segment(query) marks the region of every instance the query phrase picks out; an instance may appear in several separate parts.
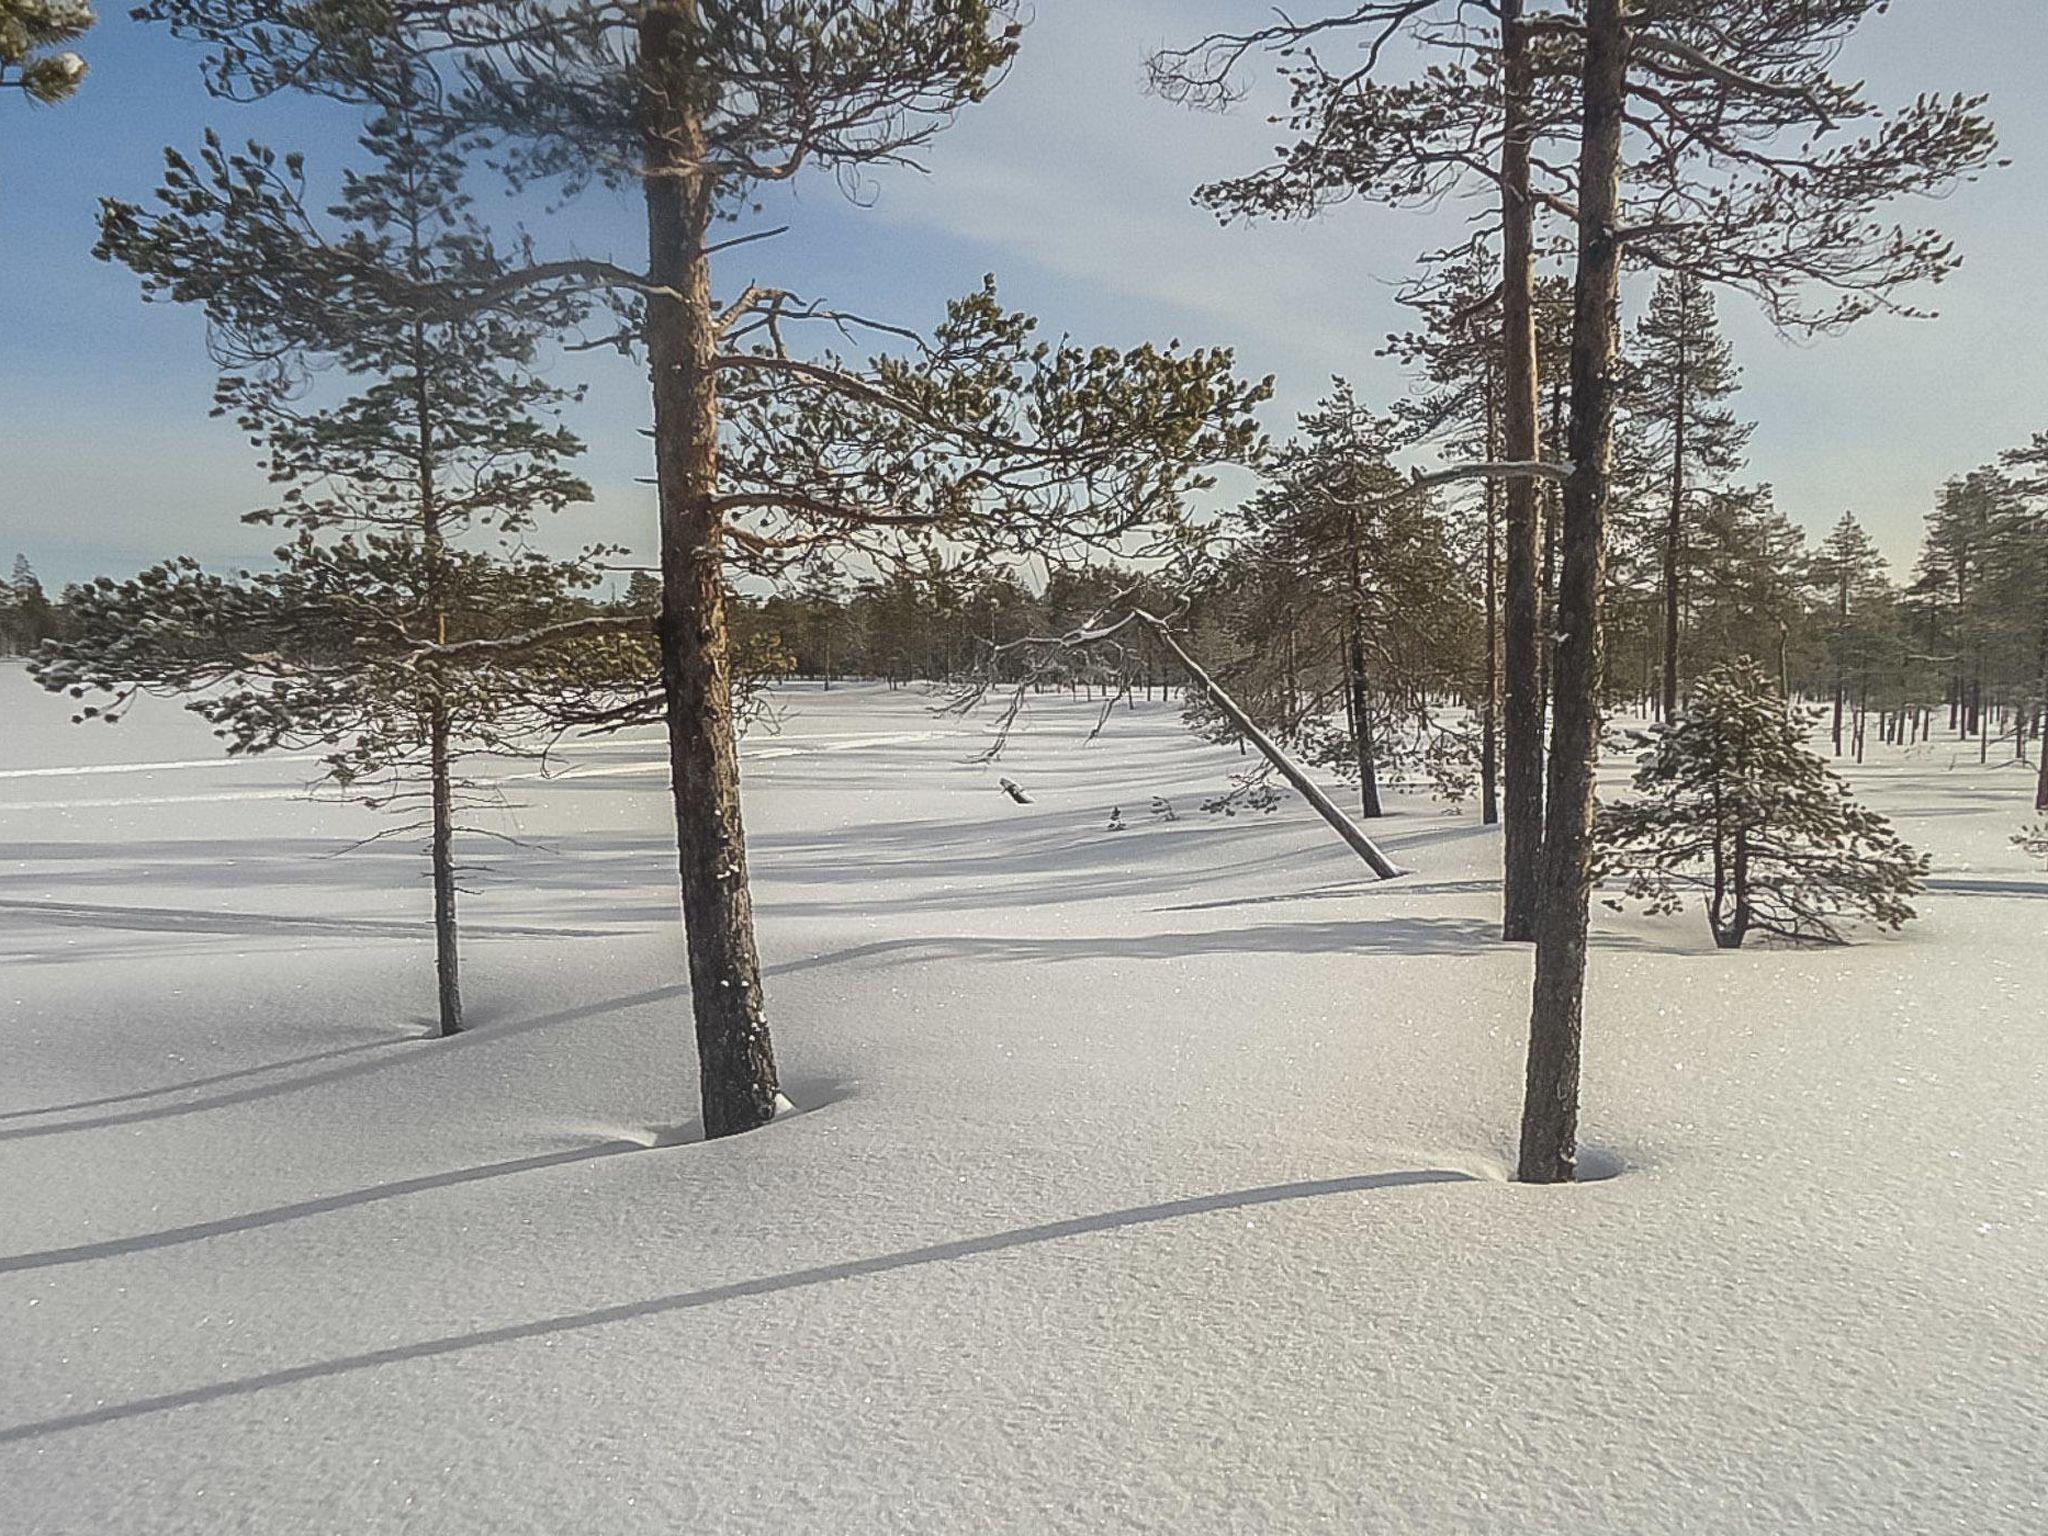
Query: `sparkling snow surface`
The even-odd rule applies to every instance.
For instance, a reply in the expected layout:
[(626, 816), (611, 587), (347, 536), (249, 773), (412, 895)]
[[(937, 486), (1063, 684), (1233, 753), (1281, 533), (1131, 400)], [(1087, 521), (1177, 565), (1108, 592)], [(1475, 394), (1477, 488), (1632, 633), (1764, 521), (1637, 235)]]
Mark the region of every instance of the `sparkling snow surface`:
[(201, 722), (159, 703), (116, 728), (78, 727), (10, 665), (0, 679), (0, 1518), (8, 1535), (823, 1532), (2036, 1533), (2048, 1523), (2048, 878), (2006, 841), (2027, 816), (2028, 774), (1942, 742), (1854, 774), (1937, 867), (1920, 924), (1840, 950), (1714, 952), (1703, 922), (1597, 915), (1585, 1090), (1588, 1184), (1536, 1191), (1503, 1182), (1519, 1105), (1529, 953), (1494, 943), (1496, 836), (1398, 795), (1384, 840), (1410, 877), (1380, 887), (1296, 798), (1270, 817), (1202, 815), (1240, 759), (1186, 737), (1165, 704), (1123, 712), (1089, 745), (1090, 705), (1042, 704), (998, 767), (971, 764), (985, 729), (874, 686), (785, 691), (783, 731), (746, 743), (752, 858), (776, 1039), (793, 1112), (751, 1137), (701, 1145), (660, 753), (652, 736), (574, 746), (479, 822), (526, 846), (470, 841), (464, 972), (473, 1033), (435, 1042), (423, 872), (410, 838), (333, 856), (382, 825), (373, 813), (298, 799), (306, 761), (223, 762)]

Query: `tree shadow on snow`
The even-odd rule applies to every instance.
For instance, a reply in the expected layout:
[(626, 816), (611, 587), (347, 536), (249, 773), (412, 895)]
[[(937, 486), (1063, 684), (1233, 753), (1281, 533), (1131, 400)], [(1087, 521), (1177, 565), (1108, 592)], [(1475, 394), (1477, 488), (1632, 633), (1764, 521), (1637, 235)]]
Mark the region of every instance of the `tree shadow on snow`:
[(621, 1140), (574, 1148), (409, 1179), (151, 1233), (17, 1255), (0, 1256), (0, 1273), (46, 1268), (184, 1245), (213, 1237), (255, 1230), (302, 1218), (434, 1190), (647, 1149), (647, 1143)]
[[(0, 1255), (0, 1274), (53, 1267), (181, 1246), (211, 1238), (248, 1232), (296, 1220), (428, 1192), (631, 1153), (703, 1143), (702, 1120), (694, 1118), (678, 1124), (651, 1128), (643, 1133), (461, 1169), (439, 1172), (153, 1232), (15, 1255)], [(787, 1084), (801, 1106), (776, 1117), (778, 1125), (852, 1097), (852, 1085), (841, 1078), (795, 1080)]]
[[(171, 1104), (154, 1105), (84, 1118), (0, 1129), (0, 1142), (33, 1139), (82, 1131), (163, 1120), (261, 1100), (357, 1078), (417, 1060), (412, 1052), (391, 1051), (307, 1074)], [(413, 1042), (440, 1050), (468, 1050), (554, 1026), (569, 1024), (688, 996), (688, 986), (674, 984), (500, 1025), (484, 1024), (447, 1039), (425, 1036)], [(368, 1049), (359, 1046), (179, 1085), (113, 1097), (103, 1102), (121, 1102), (137, 1097), (156, 1096)], [(19, 1111), (13, 1118), (62, 1111)], [(373, 1043), (396, 1046), (407, 1042), (401, 1040)]]
[(1425, 1168), (1291, 1183), (1182, 1199), (1048, 1222), (991, 1234), (797, 1270), (629, 1303), (389, 1347), (1, 1428), (0, 1443), (18, 1442), (375, 1368), (715, 1306), (723, 1303), (987, 1255), (1084, 1235), (1132, 1229), (1185, 1218), (1329, 1196), (1424, 1185), (1477, 1182), (1469, 1172)]
[(1501, 947), (1496, 926), (1482, 921), (1447, 917), (1405, 917), (1350, 921), (1279, 923), (1239, 929), (1128, 935), (1052, 936), (917, 936), (872, 942), (767, 966), (768, 974), (783, 975), (856, 961), (895, 956), (903, 960), (976, 959), (1032, 964), (1101, 959), (1162, 961), (1247, 953), (1437, 955), (1468, 954)]

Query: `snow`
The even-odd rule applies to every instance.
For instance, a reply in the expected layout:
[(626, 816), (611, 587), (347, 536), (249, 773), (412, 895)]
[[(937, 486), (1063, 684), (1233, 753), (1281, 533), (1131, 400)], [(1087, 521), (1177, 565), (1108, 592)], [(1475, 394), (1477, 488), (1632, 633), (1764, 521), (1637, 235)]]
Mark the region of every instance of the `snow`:
[(1099, 705), (1039, 702), (999, 765), (974, 765), (984, 726), (873, 685), (783, 691), (784, 731), (747, 741), (751, 853), (788, 1114), (748, 1138), (700, 1143), (659, 747), (649, 736), (573, 746), (549, 780), (504, 764), (510, 807), (479, 818), (520, 845), (471, 842), (464, 978), (474, 1032), (435, 1042), (423, 868), (398, 840), (333, 856), (379, 826), (371, 812), (296, 798), (306, 763), (220, 760), (202, 724), (165, 704), (92, 728), (0, 668), (0, 773), (0, 805), (0, 1524), (10, 1533), (1104, 1532), (2033, 1533), (2048, 1529), (2047, 1034), (2040, 997), (2048, 876), (2006, 841), (2028, 817), (2027, 776), (1949, 747), (1882, 753), (1855, 781), (1936, 863), (1921, 923), (1841, 950), (1715, 952), (1703, 922), (1596, 913), (1585, 1103), (1589, 1183), (1556, 1190), (1504, 1182), (1518, 1112), (1529, 954), (1493, 943), (1495, 834), (1404, 796), (1380, 831), (1407, 877), (1381, 885), (1296, 798), (1270, 817), (1201, 815), (1241, 759), (1181, 734), (1169, 706), (1140, 704), (1089, 745)]

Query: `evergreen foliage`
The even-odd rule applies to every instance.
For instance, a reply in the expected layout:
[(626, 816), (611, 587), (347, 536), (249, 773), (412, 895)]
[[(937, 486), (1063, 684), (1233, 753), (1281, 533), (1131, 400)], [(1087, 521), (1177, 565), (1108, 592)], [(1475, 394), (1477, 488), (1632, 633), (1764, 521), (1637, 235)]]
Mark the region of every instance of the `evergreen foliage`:
[(0, 654), (34, 653), (46, 640), (58, 634), (62, 620), (55, 606), (51, 603), (25, 554), (16, 554), (9, 579), (0, 582)]
[[(345, 171), (336, 203), (321, 215), (300, 157), (253, 145), (235, 152), (210, 133), (197, 160), (170, 151), (156, 210), (108, 202), (99, 254), (136, 270), (146, 296), (201, 306), (218, 374), (215, 413), (233, 415), (260, 450), (279, 499), (244, 519), (293, 531), (272, 568), (223, 579), (179, 558), (123, 582), (100, 579), (69, 603), (75, 632), (35, 664), (44, 687), (110, 698), (81, 712), (113, 723), (136, 693), (183, 695), (238, 752), (324, 746), (327, 782), (430, 831), (443, 1033), (460, 1029), (453, 842), (465, 753), (520, 750), (550, 701), (519, 660), (547, 639), (585, 638), (631, 621), (595, 615), (580, 596), (597, 583), (597, 550), (567, 561), (462, 545), (476, 531), (504, 541), (589, 494), (567, 467), (582, 445), (550, 417), (565, 395), (534, 372), (537, 342), (580, 314), (579, 301), (560, 292), (508, 290), (491, 306), (449, 307), (449, 290), (492, 286), (507, 264), (467, 208), (458, 146), (420, 131), (418, 105), (395, 87), (397, 104), (372, 116), (361, 138), (367, 169)], [(350, 389), (327, 389), (327, 369), (337, 368)], [(592, 684), (564, 679), (578, 696)]]
[(1806, 743), (1807, 724), (1790, 711), (1762, 669), (1747, 661), (1720, 666), (1697, 683), (1685, 712), (1660, 729), (1633, 779), (1634, 798), (1604, 807), (1597, 828), (1600, 873), (1622, 879), (1627, 897), (1655, 913), (1676, 912), (1690, 893), (1704, 895), (1709, 923), (1718, 946), (1737, 949), (1754, 932), (1794, 942), (1842, 942), (1841, 923), (1858, 916), (1895, 929), (1916, 915), (1908, 900), (1919, 890), (1928, 862), (1900, 841), (1883, 818), (1854, 802), (1848, 787)]
[(65, 100), (75, 93), (88, 73), (86, 61), (77, 52), (58, 46), (80, 38), (94, 23), (94, 12), (81, 0), (0, 0), (0, 89), (18, 89), (31, 101), (49, 104)]

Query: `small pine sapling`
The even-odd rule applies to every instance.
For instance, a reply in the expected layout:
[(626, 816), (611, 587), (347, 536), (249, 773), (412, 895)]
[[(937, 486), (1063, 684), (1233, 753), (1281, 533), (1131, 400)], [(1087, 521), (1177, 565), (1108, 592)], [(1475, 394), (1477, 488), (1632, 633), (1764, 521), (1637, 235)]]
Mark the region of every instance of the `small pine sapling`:
[(1920, 890), (1928, 860), (1905, 845), (1880, 815), (1856, 803), (1848, 787), (1806, 743), (1806, 724), (1788, 714), (1763, 668), (1746, 658), (1717, 668), (1699, 681), (1689, 708), (1656, 736), (1634, 779), (1635, 798), (1602, 808), (1597, 826), (1599, 875), (1624, 880), (1625, 897), (1660, 915), (1678, 911), (1689, 893), (1703, 893), (1716, 944), (1733, 950), (1755, 932), (1793, 942), (1841, 943), (1843, 920), (1861, 917), (1893, 930), (1916, 915), (1908, 899)]

